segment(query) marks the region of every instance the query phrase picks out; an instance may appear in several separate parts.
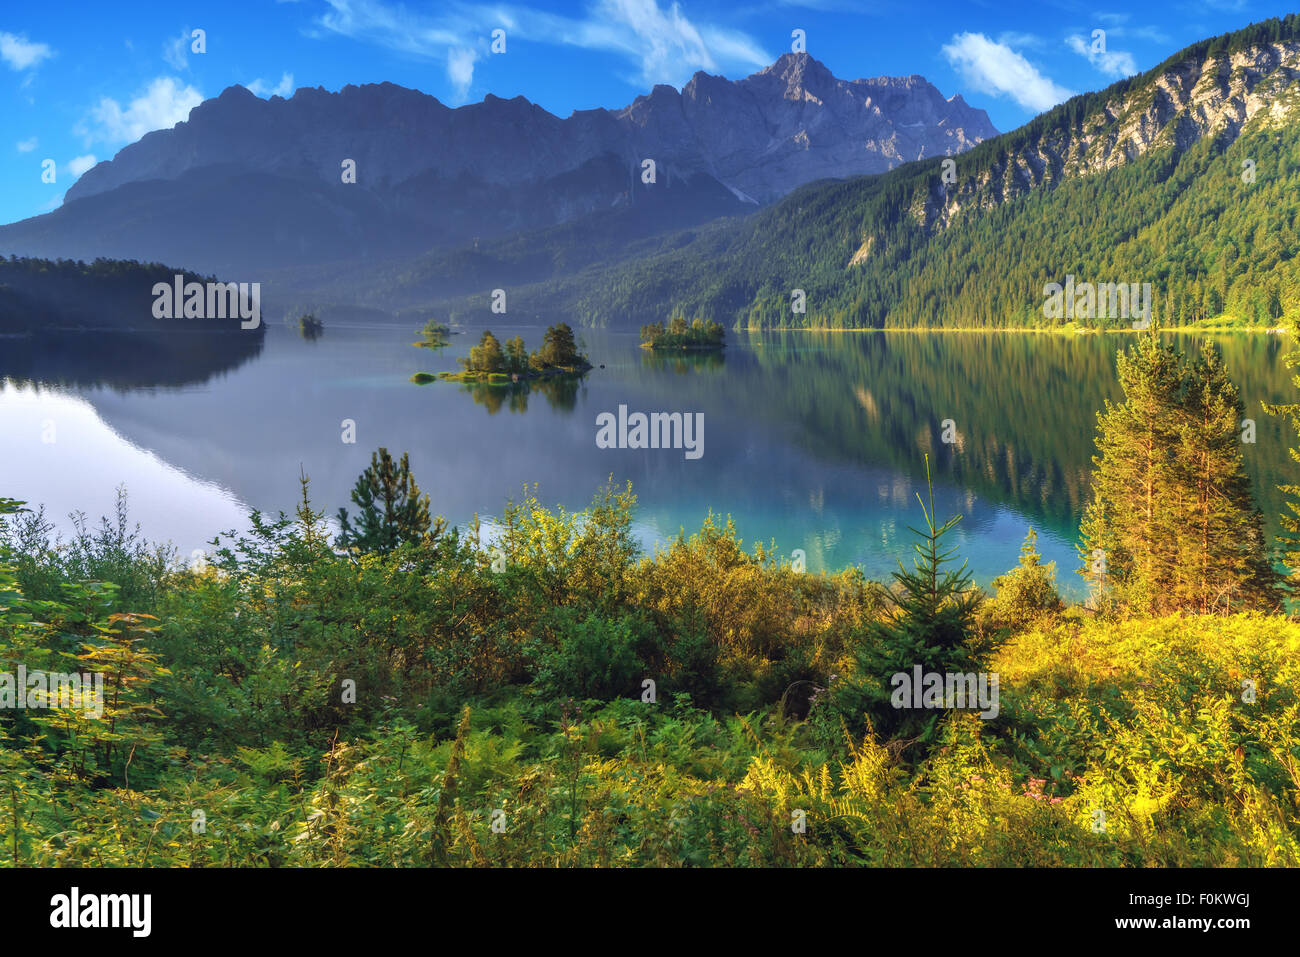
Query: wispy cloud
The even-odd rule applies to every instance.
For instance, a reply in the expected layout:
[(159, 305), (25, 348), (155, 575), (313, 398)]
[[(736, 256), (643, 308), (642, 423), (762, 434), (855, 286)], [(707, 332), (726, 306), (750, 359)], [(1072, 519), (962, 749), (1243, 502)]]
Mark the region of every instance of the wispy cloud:
[[(564, 16), (516, 4), (476, 6), (455, 2), (441, 5), (435, 13), (416, 12), (384, 0), (327, 0), (330, 9), (317, 20), (319, 30), (386, 47), (409, 55), (447, 62), (449, 80), (459, 89), (467, 89), (474, 62), (487, 52), (492, 29), (503, 28), (510, 42), (517, 40), (611, 52), (626, 59), (633, 69), (632, 81), (646, 85), (661, 83), (683, 84), (695, 70), (722, 71), (759, 68), (774, 60), (752, 36), (738, 30), (688, 18), (677, 3), (663, 5), (657, 0), (594, 0), (581, 17)], [(471, 61), (467, 50), (476, 52)]]
[(1045, 42), (1043, 37), (1035, 34), (1012, 31), (1007, 31), (998, 35), (996, 40), (998, 44), (1013, 48), (1038, 48), (1043, 46)]
[(1058, 85), (1008, 45), (991, 40), (982, 33), (962, 33), (954, 36), (942, 49), (949, 62), (974, 89), (992, 95), (1009, 97), (1028, 111), (1041, 112), (1070, 97), (1073, 92)]
[(79, 177), (88, 170), (95, 166), (97, 162), (96, 157), (92, 154), (75, 157), (65, 165), (65, 170), (74, 177)]
[(1130, 76), (1138, 72), (1133, 56), (1129, 52), (1107, 49), (1095, 50), (1096, 42), (1076, 33), (1067, 38), (1067, 46), (1076, 53), (1086, 58), (1095, 69), (1107, 76), (1118, 78)]
[(448, 77), (455, 87), (457, 99), (461, 102), (467, 98), (469, 88), (473, 80), (474, 66), (478, 58), (477, 51), (467, 46), (449, 51), (447, 59), (447, 71)]
[(172, 38), (164, 43), (162, 56), (165, 62), (175, 70), (179, 72), (188, 70), (189, 66), (188, 59), (191, 42), (191, 31), (186, 29), (178, 36)]
[(26, 153), (34, 151), (38, 145), (38, 141), (36, 137), (32, 137), (25, 140), (20, 141), (16, 144), (16, 148), (19, 152)]
[(1131, 26), (1121, 25), (1106, 26), (1107, 38), (1128, 38), (1145, 40), (1154, 44), (1169, 45), (1172, 41), (1170, 35), (1160, 28), (1153, 25)]
[(0, 31), (0, 59), (14, 71), (27, 71), (55, 54), (48, 44), (29, 41), (25, 35), (17, 35)]
[(249, 91), (260, 97), (266, 98), (273, 96), (287, 97), (291, 95), (294, 89), (294, 78), (292, 73), (286, 72), (281, 75), (279, 83), (273, 87), (260, 78), (254, 80), (246, 86)]
[(91, 111), (89, 123), (84, 122), (76, 129), (90, 142), (98, 141), (111, 144), (136, 141), (149, 131), (169, 128), (186, 118), (191, 110), (201, 102), (203, 97), (197, 89), (171, 77), (157, 77), (124, 108), (113, 98), (103, 97)]

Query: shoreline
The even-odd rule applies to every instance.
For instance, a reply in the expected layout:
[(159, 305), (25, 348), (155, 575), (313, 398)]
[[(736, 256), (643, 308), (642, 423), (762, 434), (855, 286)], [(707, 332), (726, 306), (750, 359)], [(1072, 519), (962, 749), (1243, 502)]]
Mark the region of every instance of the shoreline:
[[(816, 327), (800, 326), (796, 327), (743, 327), (737, 332), (817, 332), (862, 333), (1008, 333), (1054, 335), (1097, 335), (1142, 333), (1149, 330), (1119, 327), (1103, 329), (1050, 329), (1038, 327), (908, 327), (864, 328)], [(1194, 333), (1199, 332), (1287, 335), (1285, 327), (1252, 326), (1196, 326), (1165, 326), (1153, 327), (1156, 332)]]
[(436, 373), (415, 372), (410, 376), (410, 380), (416, 384), (425, 384), (436, 381), (451, 381), (465, 383), (509, 387), (544, 379), (567, 378), (580, 379), (595, 367), (588, 363), (583, 366), (568, 369), (562, 368), (524, 373), (489, 373), (461, 371), (457, 372), (447, 371)]

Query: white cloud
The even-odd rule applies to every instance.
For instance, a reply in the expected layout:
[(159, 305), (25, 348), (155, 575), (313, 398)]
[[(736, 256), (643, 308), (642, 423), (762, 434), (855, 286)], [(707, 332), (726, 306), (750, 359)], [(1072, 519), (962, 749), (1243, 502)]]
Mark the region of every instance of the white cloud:
[(133, 142), (149, 131), (169, 128), (188, 117), (189, 111), (202, 102), (203, 97), (198, 90), (171, 77), (157, 77), (150, 83), (145, 92), (133, 99), (125, 109), (114, 99), (105, 97), (92, 109), (91, 114), (95, 125), (89, 129), (82, 126), (80, 130), (88, 140), (109, 143)]
[(92, 154), (79, 156), (68, 162), (65, 166), (65, 170), (74, 177), (79, 177), (98, 163), (96, 157)]
[(517, 5), (475, 6), (455, 1), (439, 6), (437, 14), (420, 14), (384, 0), (327, 0), (330, 10), (317, 20), (317, 25), (327, 31), (420, 57), (446, 60), (449, 78), (459, 88), (473, 65), (464, 51), (471, 48), (486, 57), (492, 29), (505, 28), (508, 42), (522, 40), (559, 46), (572, 46), (614, 53), (632, 63), (635, 73), (631, 81), (641, 85), (660, 83), (683, 84), (697, 69), (719, 72), (763, 67), (774, 60), (754, 38), (741, 31), (689, 19), (675, 1), (663, 7), (658, 0), (594, 0), (583, 18), (571, 17)]
[(294, 78), (292, 73), (284, 72), (277, 86), (271, 87), (259, 78), (248, 84), (246, 89), (260, 97), (266, 98), (273, 96), (287, 97), (292, 94), (294, 87)]
[(993, 41), (981, 33), (963, 33), (954, 35), (951, 42), (943, 47), (943, 52), (951, 65), (961, 74), (964, 80), (978, 91), (998, 96), (1008, 96), (1028, 111), (1041, 112), (1072, 96), (1072, 92), (1042, 74), (1022, 56), (1008, 46)]
[(456, 89), (457, 98), (462, 101), (467, 97), (468, 91), (473, 79), (474, 65), (478, 58), (478, 54), (474, 49), (464, 47), (450, 50), (447, 57), (447, 71), (448, 77)]
[(997, 36), (996, 43), (1013, 48), (1041, 48), (1044, 44), (1043, 38), (1035, 34), (1013, 31), (1006, 31)]
[(53, 56), (53, 51), (47, 44), (29, 42), (25, 35), (16, 35), (0, 31), (0, 57), (12, 70), (22, 71), (35, 67), (43, 60)]
[(1067, 37), (1067, 44), (1071, 50), (1087, 58), (1092, 66), (1105, 75), (1117, 78), (1130, 76), (1138, 72), (1133, 56), (1129, 52), (1108, 50), (1099, 51), (1094, 49), (1095, 41), (1078, 34)]
[(188, 56), (191, 45), (191, 34), (189, 30), (185, 30), (180, 35), (169, 40), (164, 43), (162, 56), (166, 63), (178, 72), (188, 70)]
[(32, 137), (25, 140), (19, 141), (16, 145), (18, 152), (26, 153), (34, 151), (38, 145), (38, 141), (36, 137)]

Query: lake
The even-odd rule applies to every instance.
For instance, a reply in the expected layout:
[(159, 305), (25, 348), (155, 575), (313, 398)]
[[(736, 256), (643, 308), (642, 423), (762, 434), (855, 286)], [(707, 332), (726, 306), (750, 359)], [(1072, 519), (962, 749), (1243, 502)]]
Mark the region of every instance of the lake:
[[(413, 372), (451, 370), (479, 334), (455, 334), (445, 351), (413, 348), (417, 333), (408, 324), (330, 324), (314, 342), (274, 325), (253, 357), (208, 368), (153, 367), (66, 375), (54, 361), (14, 367), (0, 341), (0, 495), (43, 505), (64, 530), (69, 511), (111, 515), (115, 487), (126, 485), (131, 516), (151, 539), (172, 541), (186, 556), (221, 531), (246, 527), (246, 510), (293, 511), (300, 468), (310, 475), (313, 503), (334, 515), (377, 446), (410, 453), (413, 472), (436, 512), (461, 525), (477, 513), (486, 523), (528, 486), (544, 504), (580, 509), (606, 480), (631, 481), (638, 497), (637, 534), (647, 547), (698, 529), (708, 513), (732, 517), (748, 548), (760, 540), (787, 557), (801, 549), (809, 571), (860, 565), (869, 577), (884, 579), (909, 552), (922, 516), (915, 495), (925, 490), (925, 454), (933, 462), (938, 516), (963, 515), (952, 541), (982, 584), (1015, 565), (1026, 529), (1035, 527), (1044, 558), (1058, 562), (1058, 582), (1074, 598), (1083, 594), (1074, 542), (1086, 497), (1097, 410), (1116, 395), (1115, 350), (1131, 339), (1121, 335), (1058, 336), (1023, 333), (729, 333), (725, 354), (664, 358), (641, 351), (635, 331), (577, 330), (595, 368), (581, 384), (511, 391), (441, 382), (420, 386), (408, 381)], [(1257, 442), (1243, 446), (1256, 491), (1275, 529), (1279, 483), (1300, 477), (1286, 455), (1290, 439), (1282, 423), (1261, 413), (1260, 401), (1287, 401), (1293, 396), (1280, 335), (1215, 335), (1257, 429)], [(681, 449), (603, 449), (596, 444), (598, 414), (630, 412), (703, 413), (703, 455), (690, 460)], [(502, 341), (518, 332), (531, 350), (541, 345), (543, 328), (501, 325), (492, 330)], [(356, 444), (343, 442), (344, 420), (355, 422)], [(1197, 337), (1175, 336), (1182, 349), (1195, 349)]]

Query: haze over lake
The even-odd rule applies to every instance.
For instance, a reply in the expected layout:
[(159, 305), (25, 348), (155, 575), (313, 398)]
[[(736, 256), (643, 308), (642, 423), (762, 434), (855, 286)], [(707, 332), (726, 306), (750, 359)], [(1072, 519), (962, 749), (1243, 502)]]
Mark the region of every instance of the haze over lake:
[[(1097, 409), (1118, 394), (1113, 357), (1129, 338), (1119, 335), (1062, 336), (1004, 333), (729, 333), (725, 354), (666, 358), (643, 351), (634, 332), (586, 329), (578, 333), (595, 368), (580, 385), (510, 390), (408, 381), (413, 372), (450, 370), (478, 337), (477, 328), (454, 336), (444, 351), (412, 348), (418, 336), (410, 324), (329, 325), (317, 341), (273, 325), (258, 355), (226, 371), (131, 369), (130, 386), (63, 376), (52, 363), (35, 378), (6, 378), (0, 391), (0, 430), (10, 438), (10, 452), (0, 464), (0, 494), (39, 504), (66, 530), (68, 511), (111, 515), (115, 486), (126, 484), (131, 516), (151, 539), (171, 540), (186, 556), (220, 531), (245, 527), (247, 508), (292, 511), (300, 468), (310, 475), (313, 503), (334, 515), (377, 446), (410, 453), (413, 472), (436, 512), (461, 525), (477, 513), (486, 523), (529, 486), (543, 503), (581, 509), (607, 479), (632, 482), (639, 501), (637, 532), (647, 547), (699, 529), (708, 514), (731, 515), (748, 549), (760, 540), (787, 558), (800, 548), (812, 572), (858, 564), (869, 577), (884, 579), (911, 550), (909, 527), (921, 523), (916, 493), (924, 490), (924, 454), (932, 456), (939, 518), (958, 512), (964, 516), (953, 541), (982, 585), (1014, 565), (1028, 525), (1036, 527), (1044, 559), (1058, 562), (1058, 582), (1072, 596), (1082, 594), (1074, 542), (1087, 491)], [(1281, 423), (1263, 414), (1259, 401), (1284, 401), (1289, 390), (1281, 337), (1261, 335), (1216, 336), (1258, 434), (1243, 452), (1265, 515), (1278, 515), (1289, 444)], [(704, 455), (691, 461), (679, 450), (598, 449), (596, 417), (622, 405), (630, 412), (704, 413)], [(519, 333), (531, 349), (541, 344), (542, 326), (493, 326), (498, 339)], [(356, 422), (356, 444), (340, 440), (347, 418)], [(955, 425), (956, 443), (942, 442), (945, 419)], [(15, 373), (0, 348), (0, 378)], [(1194, 337), (1179, 337), (1180, 348), (1194, 350)]]

